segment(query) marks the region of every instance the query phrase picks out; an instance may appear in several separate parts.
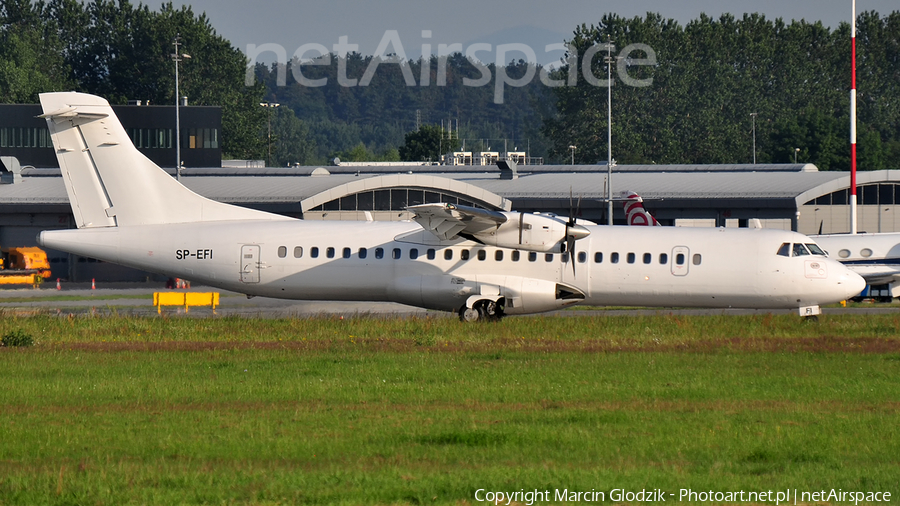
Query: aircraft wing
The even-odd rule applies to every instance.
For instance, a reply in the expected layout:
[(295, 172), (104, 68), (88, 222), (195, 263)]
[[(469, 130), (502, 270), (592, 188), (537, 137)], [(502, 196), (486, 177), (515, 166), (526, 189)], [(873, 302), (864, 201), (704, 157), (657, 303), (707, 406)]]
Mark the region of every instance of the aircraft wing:
[(890, 283), (900, 278), (900, 270), (897, 266), (882, 264), (855, 264), (851, 262), (844, 265), (861, 276), (866, 280), (867, 284), (874, 285)]
[(498, 227), (508, 220), (507, 216), (499, 212), (448, 203), (435, 203), (410, 206), (406, 208), (414, 213), (413, 219), (425, 229), (433, 234), (441, 240), (450, 240), (458, 236), (469, 236), (479, 234)]

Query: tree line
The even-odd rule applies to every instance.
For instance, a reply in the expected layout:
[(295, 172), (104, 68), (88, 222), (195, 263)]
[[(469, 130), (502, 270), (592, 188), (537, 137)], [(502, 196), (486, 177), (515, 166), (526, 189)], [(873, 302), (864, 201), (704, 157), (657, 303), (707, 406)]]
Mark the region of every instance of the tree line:
[[(656, 14), (626, 19), (610, 13), (595, 24), (577, 26), (568, 42), (570, 51), (554, 71), (520, 60), (482, 66), (459, 54), (404, 61), (358, 54), (322, 55), (317, 59), (251, 67), (254, 84), (246, 85), (248, 58), (218, 34), (204, 15), (166, 3), (157, 11), (122, 0), (0, 0), (0, 102), (35, 103), (39, 92), (71, 89), (102, 95), (115, 104), (138, 98), (162, 105), (174, 102), (173, 40), (178, 33), (192, 59), (181, 63), (181, 91), (196, 105), (223, 106), (222, 144), (226, 158), (266, 158), (269, 120), (272, 126), (272, 165), (322, 164), (334, 157), (352, 160), (436, 159), (450, 146), (471, 150), (524, 150), (551, 163), (569, 163), (574, 144), (576, 164), (606, 161), (607, 100), (605, 52), (595, 48), (611, 39), (618, 50), (637, 43), (653, 49), (654, 65), (632, 65), (647, 54), (634, 51), (621, 63), (631, 77), (653, 81), (646, 87), (627, 86), (613, 63), (612, 103), (613, 157), (620, 163), (750, 163), (754, 157), (762, 163), (811, 162), (823, 170), (849, 169), (850, 26), (844, 23), (832, 30), (818, 22), (771, 20), (759, 15), (700, 17), (684, 25)], [(859, 169), (900, 169), (900, 11), (885, 15), (867, 11), (857, 16)], [(512, 79), (534, 76), (522, 86), (505, 86), (502, 102), (496, 100), (497, 75), (501, 71)], [(361, 80), (373, 62), (380, 63), (368, 86), (341, 86), (338, 76)], [(309, 80), (328, 79), (323, 86), (303, 85), (294, 78), (295, 73)], [(565, 86), (549, 87), (537, 77), (543, 72)], [(277, 110), (258, 107), (265, 101), (281, 103)], [(486, 75), (491, 77), (479, 86), (465, 85)]]
[(217, 33), (205, 15), (195, 15), (189, 6), (175, 8), (171, 2), (165, 3), (156, 12), (143, 5), (133, 5), (126, 0), (95, 0), (83, 3), (78, 0), (0, 0), (0, 103), (37, 103), (39, 92), (75, 90), (100, 95), (113, 104), (125, 104), (129, 100), (140, 100), (159, 105), (175, 103), (174, 66), (171, 56), (175, 50), (172, 43), (176, 36), (182, 37), (180, 51), (193, 57), (180, 63), (180, 91), (192, 105), (217, 105), (223, 108), (222, 150), (225, 156), (240, 158), (263, 158), (267, 146), (262, 133), (266, 123), (265, 111), (258, 107), (264, 92), (263, 85), (245, 87), (244, 78), (248, 58)]
[[(849, 170), (851, 51), (849, 22), (832, 30), (817, 22), (769, 20), (759, 15), (701, 17), (684, 26), (651, 13), (643, 18), (626, 19), (613, 15), (604, 16), (598, 24), (578, 26), (571, 42), (579, 58), (590, 48), (611, 38), (619, 48), (636, 42), (650, 46), (656, 54), (656, 65), (628, 69), (640, 78), (652, 78), (652, 85), (645, 87), (613, 86), (612, 101), (613, 154), (619, 163), (750, 163), (753, 157), (754, 123), (757, 162), (766, 163), (812, 162), (822, 170)], [(900, 169), (900, 11), (883, 17), (874, 12), (864, 12), (857, 18), (858, 158), (860, 170)], [(575, 162), (594, 163), (607, 158), (607, 89), (590, 85), (579, 72), (577, 86), (555, 88), (557, 115), (547, 120), (544, 131), (552, 142), (551, 155), (558, 159), (570, 154), (568, 146), (576, 144)], [(601, 52), (590, 64), (596, 75), (606, 72)], [(564, 75), (569, 69), (568, 64), (557, 71)]]

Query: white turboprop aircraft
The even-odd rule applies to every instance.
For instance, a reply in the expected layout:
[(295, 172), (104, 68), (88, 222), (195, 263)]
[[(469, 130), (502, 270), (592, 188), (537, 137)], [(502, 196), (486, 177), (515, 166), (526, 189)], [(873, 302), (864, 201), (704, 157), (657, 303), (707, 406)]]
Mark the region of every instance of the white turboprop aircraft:
[[(212, 201), (190, 191), (138, 152), (105, 99), (79, 93), (49, 93), (40, 96), (78, 229), (42, 232), (38, 239), (42, 246), (194, 281), (253, 296), (333, 301), (391, 301), (426, 308), (458, 312), (464, 321), (555, 310), (572, 304), (765, 308), (792, 308), (807, 316), (818, 314), (820, 304), (837, 302), (861, 291), (864, 281), (839, 263), (824, 257), (809, 237), (786, 231), (655, 227), (581, 226), (553, 215), (490, 211), (449, 204), (414, 205), (415, 222), (333, 222), (300, 220)], [(801, 257), (779, 254), (785, 249), (809, 248), (813, 254)]]

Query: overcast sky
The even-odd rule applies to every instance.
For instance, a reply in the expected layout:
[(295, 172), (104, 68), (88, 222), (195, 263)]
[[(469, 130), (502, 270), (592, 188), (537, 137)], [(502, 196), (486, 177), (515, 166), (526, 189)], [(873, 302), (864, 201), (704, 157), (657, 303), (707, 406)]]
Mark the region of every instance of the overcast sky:
[[(258, 0), (195, 0), (175, 3), (192, 5), (195, 13), (206, 13), (219, 34), (231, 41), (234, 46), (246, 52), (249, 44), (259, 45), (273, 43), (284, 47), (289, 58), (302, 44), (317, 43), (331, 50), (345, 35), (349, 44), (358, 44), (357, 52), (374, 55), (387, 30), (396, 30), (406, 55), (416, 59), (422, 52), (422, 44), (431, 44), (433, 53), (437, 51), (438, 44), (462, 44), (464, 49), (476, 42), (496, 44), (518, 42), (534, 48), (540, 62), (545, 44), (560, 42), (570, 37), (577, 25), (597, 23), (604, 13), (612, 12), (625, 17), (642, 16), (647, 12), (658, 12), (683, 24), (698, 17), (702, 13), (715, 17), (727, 12), (739, 17), (747, 12), (759, 12), (769, 18), (821, 21), (827, 26), (834, 27), (851, 19), (851, 0), (556, 0), (552, 1), (510, 0), (449, 0), (442, 2), (426, 0), (313, 0), (290, 1)], [(874, 10), (882, 14), (900, 9), (897, 0), (857, 0), (857, 11)]]

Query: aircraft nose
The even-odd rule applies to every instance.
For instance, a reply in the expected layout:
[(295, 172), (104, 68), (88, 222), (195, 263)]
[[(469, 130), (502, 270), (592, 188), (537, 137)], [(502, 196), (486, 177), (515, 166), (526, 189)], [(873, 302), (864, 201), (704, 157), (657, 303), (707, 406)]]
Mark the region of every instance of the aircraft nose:
[(838, 278), (838, 284), (841, 290), (847, 294), (845, 298), (847, 298), (855, 296), (862, 292), (866, 285), (865, 280), (858, 274), (850, 270), (845, 267), (843, 272)]

